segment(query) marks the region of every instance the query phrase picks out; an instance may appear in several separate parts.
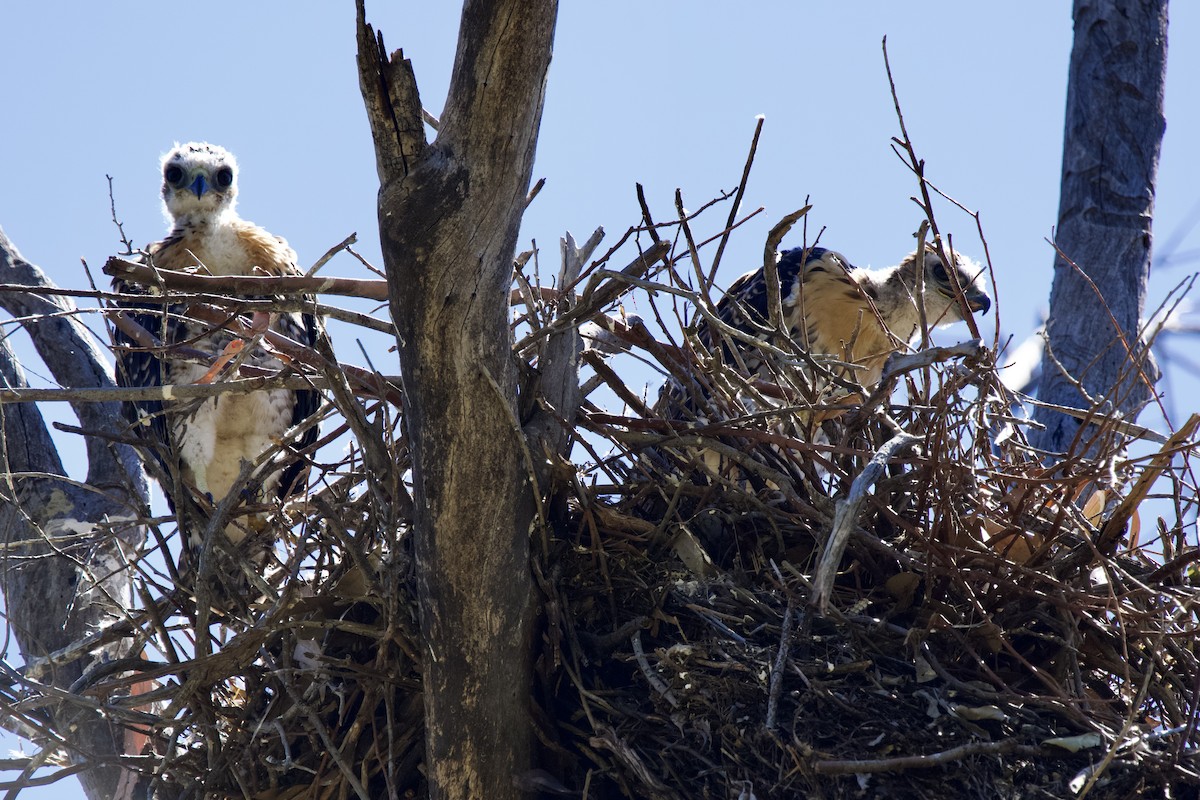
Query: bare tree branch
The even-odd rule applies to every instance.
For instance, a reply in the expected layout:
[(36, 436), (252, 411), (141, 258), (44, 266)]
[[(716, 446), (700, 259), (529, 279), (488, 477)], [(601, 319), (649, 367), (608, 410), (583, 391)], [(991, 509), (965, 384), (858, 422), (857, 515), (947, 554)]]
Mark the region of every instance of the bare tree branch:
[(238, 297), (248, 297), (276, 295), (292, 296), (319, 294), (350, 296), (382, 301), (387, 299), (387, 283), (381, 280), (329, 277), (297, 276), (215, 276), (198, 273), (159, 269), (149, 265), (111, 256), (104, 266), (105, 274), (149, 286), (160, 286), (172, 290)]

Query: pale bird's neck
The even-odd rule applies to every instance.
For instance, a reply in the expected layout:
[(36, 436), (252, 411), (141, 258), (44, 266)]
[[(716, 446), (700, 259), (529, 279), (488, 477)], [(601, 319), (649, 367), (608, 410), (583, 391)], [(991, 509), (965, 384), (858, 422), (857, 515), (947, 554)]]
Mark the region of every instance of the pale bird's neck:
[(231, 208), (216, 212), (186, 212), (173, 218), (172, 234), (181, 234), (204, 235), (215, 230), (227, 227), (238, 219), (237, 215)]
[(211, 275), (235, 275), (248, 274), (252, 263), (248, 258), (245, 243), (240, 235), (240, 218), (231, 211), (220, 214), (184, 214), (176, 218), (172, 234), (176, 250), (188, 253), (183, 260), (190, 264), (200, 263)]
[(900, 340), (909, 343), (918, 335), (920, 326), (920, 315), (916, 303), (916, 295), (915, 276), (899, 268), (893, 267), (873, 272), (872, 278), (878, 289), (875, 295), (876, 306), (881, 316), (886, 322), (891, 333)]

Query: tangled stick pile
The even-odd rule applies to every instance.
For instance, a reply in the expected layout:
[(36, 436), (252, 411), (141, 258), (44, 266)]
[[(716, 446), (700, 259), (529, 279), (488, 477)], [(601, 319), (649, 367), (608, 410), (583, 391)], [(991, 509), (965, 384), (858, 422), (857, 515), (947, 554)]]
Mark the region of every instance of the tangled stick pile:
[[(696, 215), (656, 224), (646, 217), (603, 256), (591, 258), (600, 237), (566, 252), (585, 267), (574, 285), (542, 288), (535, 256), (519, 258), (514, 291), (514, 353), (526, 365), (523, 401), (538, 403), (545, 346), (558, 334), (580, 330), (578, 409), (556, 409), (573, 423), (573, 447), (534, 534), (534, 574), (541, 594), (535, 695), (542, 770), (518, 778), (532, 790), (595, 798), (863, 797), (1120, 797), (1196, 790), (1197, 657), (1196, 493), (1188, 459), (1196, 419), (1137, 459), (1124, 451), (1139, 430), (1098, 412), (1090, 420), (1107, 444), (1049, 459), (1026, 444), (1024, 411), (998, 379), (993, 349), (973, 342), (893, 358), (874, 392), (812, 396), (799, 352), (772, 344), (756, 348), (754, 376), (699, 335), (698, 319), (712, 317), (716, 255), (738, 222), (732, 219), (706, 243), (693, 234)], [(76, 648), (30, 666), (2, 700), (10, 721), (38, 736), (37, 679), (54, 664), (116, 639), (138, 643), (140, 656), (94, 668), (61, 701), (97, 709), (145, 749), (129, 764), (203, 795), (266, 798), (406, 797), (424, 794), (420, 642), (410, 563), (411, 504), (402, 402), (395, 379), (335, 361), (331, 352), (290, 354), (291, 369), (324, 393), (322, 437), (313, 450), (309, 495), (272, 510), (277, 541), (269, 567), (247, 562), (227, 589), (251, 585), (257, 594), (242, 606), (210, 605), (212, 586), (193, 587), (170, 571), (180, 552), (173, 519), (145, 519), (154, 534), (128, 567), (139, 573), (139, 607)], [(695, 388), (690, 419), (671, 413), (655, 398), (666, 377)], [(351, 325), (369, 321), (342, 310), (333, 315)], [(205, 296), (235, 310), (247, 304)]]
[[(1197, 610), (1195, 490), (1187, 455), (1198, 423), (1195, 417), (1145, 458), (1130, 460), (1124, 448), (1138, 431), (1098, 411), (1092, 418), (1098, 446), (1048, 461), (1026, 443), (1024, 412), (998, 378), (993, 353), (973, 343), (893, 359), (882, 386), (850, 409), (777, 400), (804, 397), (804, 385), (764, 387), (688, 332), (669, 346), (665, 329), (650, 337), (640, 322), (621, 332), (633, 355), (674, 374), (685, 364), (707, 389), (693, 424), (657, 417), (655, 406), (637, 401), (612, 362), (596, 372), (626, 404), (622, 414), (589, 407), (580, 426), (617, 457), (598, 460), (583, 473), (569, 530), (549, 562), (551, 663), (563, 663), (571, 685), (549, 674), (554, 719), (577, 776), (588, 775), (594, 796), (671, 797), (1073, 797), (1158, 796), (1167, 790), (1196, 792)], [(765, 346), (756, 353), (770, 375), (804, 380), (792, 354)], [(1165, 515), (1142, 530), (1140, 510), (1152, 484), (1167, 497), (1145, 506)], [(704, 290), (684, 300), (708, 303)], [(657, 321), (662, 301), (648, 301)]]

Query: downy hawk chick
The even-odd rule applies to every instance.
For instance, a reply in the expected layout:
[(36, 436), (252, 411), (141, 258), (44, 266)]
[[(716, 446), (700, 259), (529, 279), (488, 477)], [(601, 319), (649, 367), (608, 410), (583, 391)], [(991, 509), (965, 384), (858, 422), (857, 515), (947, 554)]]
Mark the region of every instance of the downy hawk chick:
[[(317, 413), (320, 397), (316, 391), (277, 389), (244, 393), (230, 392), (199, 400), (153, 400), (124, 403), (125, 414), (151, 444), (167, 478), (164, 484), (172, 484), (170, 464), (177, 462), (183, 489), (192, 489), (215, 506), (226, 497), (238, 479), (243, 460), (253, 462), (280, 443), (287, 431)], [(217, 145), (193, 142), (176, 146), (162, 160), (162, 198), (171, 226), (166, 238), (149, 246), (145, 258), (159, 269), (196, 271), (217, 276), (298, 275), (295, 252), (284, 241), (236, 214), (237, 164), (232, 154)], [(171, 347), (179, 345), (217, 357), (237, 338), (227, 330), (187, 317), (187, 305), (168, 305), (151, 299), (155, 292), (118, 278), (113, 281), (114, 292), (147, 295), (146, 301), (121, 303), (137, 323), (162, 343), (162, 349), (147, 349), (116, 328), (117, 382), (126, 387), (155, 387), (190, 384), (209, 380), (211, 365), (171, 357)], [(304, 489), (306, 462), (293, 456), (274, 459), (252, 477), (260, 495), (246, 499), (253, 503), (286, 498)], [(271, 313), (270, 329), (301, 343), (311, 345), (316, 335), (315, 319), (307, 313)], [(283, 364), (259, 346), (237, 355), (245, 363), (276, 370)], [(255, 527), (245, 516), (234, 518), (224, 530), (236, 545)], [(311, 424), (290, 447), (302, 449), (314, 443), (319, 429)], [(188, 530), (188, 545), (194, 552), (203, 542), (204, 530)], [(163, 485), (168, 501), (177, 508), (176, 485)]]

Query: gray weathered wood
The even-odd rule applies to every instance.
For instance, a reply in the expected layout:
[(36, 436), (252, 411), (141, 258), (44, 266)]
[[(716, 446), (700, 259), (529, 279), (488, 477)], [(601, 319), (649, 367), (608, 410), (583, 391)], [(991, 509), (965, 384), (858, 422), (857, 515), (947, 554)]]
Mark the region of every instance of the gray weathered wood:
[(416, 578), (425, 655), (426, 766), (433, 798), (514, 798), (524, 796), (513, 780), (529, 768), (532, 744), (530, 715), (532, 600), (528, 542), (536, 518), (526, 442), (517, 413), (517, 372), (511, 349), (507, 311), (515, 245), (530, 180), (557, 10), (556, 0), (466, 0), (450, 89), (435, 141), (426, 143), (416, 80), (402, 53), (388, 55), (359, 8), (359, 63), (361, 84), (375, 143), (380, 178), (379, 222), (406, 397), (405, 422), (413, 457)]
[[(90, 437), (87, 441), (88, 469), (87, 488), (68, 481), (54, 443), (36, 404), (20, 403), (0, 406), (0, 534), (5, 544), (0, 569), (0, 588), (4, 593), (9, 622), (26, 660), (45, 656), (117, 619), (129, 604), (130, 572), (123, 568), (122, 547), (137, 545), (145, 532), (120, 520), (134, 519), (147, 500), (148, 488), (142, 468), (133, 449)], [(41, 315), (25, 324), (43, 361), (63, 386), (113, 387), (112, 375), (97, 343), (73, 315), (69, 298), (3, 292), (0, 305), (17, 316)], [(135, 773), (120, 768), (115, 761), (126, 749), (125, 734), (91, 709), (93, 697), (75, 705), (66, 694), (50, 706), (53, 730), (65, 739), (71, 756), (90, 765), (77, 776), (90, 799), (147, 796)], [(22, 258), (15, 247), (0, 230), (0, 282), (30, 286), (50, 286), (43, 272)], [(37, 679), (65, 690), (93, 663), (124, 655), (114, 646), (55, 667)], [(118, 403), (79, 402), (73, 405), (84, 429), (113, 432), (119, 423)], [(23, 371), (6, 339), (0, 342), (0, 381), (7, 387), (27, 386)]]
[[(1167, 0), (1074, 0), (1075, 33), (1068, 83), (1061, 196), (1056, 242), (1060, 252), (1056, 260), (1047, 331), (1049, 355), (1043, 367), (1038, 397), (1051, 403), (1079, 407), (1092, 405), (1083, 393), (1133, 417), (1150, 396), (1159, 372), (1137, 338), (1150, 268), (1152, 216), (1157, 166), (1164, 127), (1163, 98), (1166, 61)], [(1034, 445), (1060, 452), (1070, 449), (1081, 424), (1073, 418), (1044, 408), (1035, 417), (1047, 427), (1031, 436)]]

